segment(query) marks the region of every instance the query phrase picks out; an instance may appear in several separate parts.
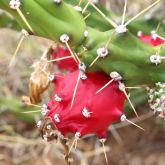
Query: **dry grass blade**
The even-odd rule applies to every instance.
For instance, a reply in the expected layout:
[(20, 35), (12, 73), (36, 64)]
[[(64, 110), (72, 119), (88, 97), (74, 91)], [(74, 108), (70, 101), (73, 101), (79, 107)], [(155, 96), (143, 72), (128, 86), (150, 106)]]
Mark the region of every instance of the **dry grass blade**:
[(162, 0), (158, 0), (143, 10), (139, 13), (129, 20), (123, 25), (127, 26), (129, 24), (141, 15), (150, 9), (161, 1)]
[(18, 46), (17, 46), (15, 51), (13, 55), (9, 64), (9, 68), (11, 68), (14, 61), (17, 55), (20, 48), (25, 37), (23, 36), (22, 36), (18, 44)]

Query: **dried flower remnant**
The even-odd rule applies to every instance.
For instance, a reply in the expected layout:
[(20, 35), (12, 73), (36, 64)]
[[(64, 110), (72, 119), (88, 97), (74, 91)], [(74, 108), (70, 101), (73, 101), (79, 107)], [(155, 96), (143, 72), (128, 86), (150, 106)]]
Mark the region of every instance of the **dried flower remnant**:
[(49, 57), (48, 58), (49, 54), (47, 50), (42, 56), (39, 61), (35, 62), (33, 65), (34, 70), (31, 75), (30, 77), (29, 88), (29, 95), (31, 102), (31, 103), (36, 104), (40, 102), (41, 100), (41, 96), (44, 91), (48, 88), (51, 81), (53, 81), (54, 77), (50, 74), (51, 69), (50, 67), (50, 63), (47, 62)]

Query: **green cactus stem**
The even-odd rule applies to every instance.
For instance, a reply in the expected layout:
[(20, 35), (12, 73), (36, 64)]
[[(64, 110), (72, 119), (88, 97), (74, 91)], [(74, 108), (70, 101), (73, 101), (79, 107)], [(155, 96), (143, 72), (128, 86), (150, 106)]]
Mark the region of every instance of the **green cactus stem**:
[[(67, 40), (73, 51), (76, 50), (81, 51), (82, 46), (86, 47), (88, 51), (87, 51), (81, 55), (81, 60), (85, 63), (88, 68), (87, 71), (96, 71), (100, 70), (105, 72), (109, 75), (111, 72), (115, 71), (119, 73), (122, 77), (126, 85), (152, 85), (159, 81), (161, 82), (165, 82), (165, 60), (162, 60), (158, 66), (150, 60), (151, 56), (156, 54), (160, 46), (156, 47), (146, 44), (141, 41), (129, 31), (129, 26), (127, 32), (119, 34), (116, 29), (112, 29), (104, 32), (99, 31), (87, 26), (80, 12), (76, 11), (74, 8), (63, 1), (59, 2), (56, 2), (52, 0), (31, 0), (25, 1), (22, 0), (21, 3), (20, 9), (23, 14), (34, 31), (34, 35), (41, 36), (52, 40), (61, 43), (60, 38), (64, 34), (68, 37)], [(10, 0), (0, 0), (0, 8), (4, 9), (13, 15), (23, 28), (28, 29), (28, 28), (18, 14), (17, 11), (10, 8), (9, 5)], [(93, 66), (89, 67), (92, 62), (97, 56), (97, 52), (100, 48), (104, 48), (108, 52), (105, 58), (99, 58)], [(162, 45), (159, 53), (160, 57), (165, 55), (165, 45)], [(112, 38), (110, 43), (106, 46), (105, 46), (108, 41), (110, 37)]]
[[(22, 2), (20, 8), (21, 11), (30, 25), (34, 31), (35, 35), (41, 36), (52, 40), (57, 41), (63, 33), (65, 33), (69, 35), (72, 39), (72, 44), (77, 45), (81, 43), (83, 39), (83, 34), (85, 30), (85, 22), (83, 21), (83, 17), (75, 10), (69, 5), (68, 5), (63, 2), (59, 4), (56, 3), (52, 0), (43, 0), (39, 1), (35, 0), (31, 0), (27, 1), (20, 1)], [(27, 26), (26, 25), (20, 17), (17, 12), (17, 11), (10, 8), (9, 5), (10, 0), (1, 0), (0, 3), (0, 8), (5, 10), (12, 14), (23, 28), (28, 30)]]
[[(91, 69), (92, 70), (102, 70), (108, 74), (110, 74), (110, 72), (115, 71), (119, 72), (123, 77), (126, 82), (130, 85), (154, 83), (158, 81), (164, 82), (165, 80), (165, 71), (164, 73), (165, 65), (164, 66), (165, 62), (164, 60), (160, 65), (155, 65), (151, 63), (150, 59), (151, 55), (155, 54), (159, 47), (154, 47), (150, 45), (146, 44), (142, 42), (136, 37), (129, 32), (122, 34), (118, 34), (114, 32), (114, 30), (107, 31), (106, 33), (100, 32), (98, 32), (92, 29), (89, 29), (89, 37), (88, 35), (89, 41), (88, 39), (85, 45), (89, 51), (82, 57), (84, 62), (88, 64), (88, 65), (96, 58), (97, 54), (97, 49), (101, 47), (104, 47), (110, 36), (112, 36), (112, 40), (107, 49), (109, 50), (109, 54), (104, 58), (99, 59)], [(161, 53), (159, 54), (164, 55), (165, 53), (165, 45), (162, 45)], [(91, 39), (95, 38), (95, 40)], [(98, 38), (95, 37), (98, 36)]]

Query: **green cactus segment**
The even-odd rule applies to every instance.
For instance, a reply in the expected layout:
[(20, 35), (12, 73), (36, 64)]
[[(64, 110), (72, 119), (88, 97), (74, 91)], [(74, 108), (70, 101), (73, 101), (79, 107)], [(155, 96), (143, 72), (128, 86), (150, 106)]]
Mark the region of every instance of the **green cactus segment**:
[[(87, 25), (87, 26), (92, 27), (101, 31), (106, 31), (113, 28), (113, 26), (111, 25), (104, 19), (103, 18), (90, 4), (86, 10), (86, 12), (82, 15), (85, 17), (89, 14), (91, 15), (86, 19), (85, 20), (85, 21)], [(107, 16), (111, 18), (112, 17), (116, 17), (114, 13), (110, 12), (100, 3), (96, 4), (96, 5), (100, 11), (101, 11)], [(73, 7), (78, 5), (79, 1), (80, 0), (63, 0), (69, 4), (71, 4)], [(88, 0), (83, 0), (81, 4), (81, 8), (84, 9), (84, 8), (88, 2)]]
[[(63, 34), (67, 34), (70, 36), (71, 40), (71, 44), (78, 45), (82, 42), (83, 38), (83, 34), (86, 26), (80, 13), (79, 13), (70, 6), (62, 2), (59, 4), (56, 3), (52, 0), (29, 0), (27, 1), (23, 0), (20, 9), (23, 14), (35, 33), (35, 35), (41, 36), (55, 41), (59, 41), (60, 36)], [(28, 28), (15, 10), (11, 9), (10, 10), (9, 4), (10, 0), (1, 0), (0, 3), (0, 8), (6, 10), (14, 16), (21, 25), (24, 28), (28, 30)]]
[[(76, 50), (80, 50), (83, 45), (89, 50), (82, 55), (81, 60), (86, 63), (88, 67), (92, 62), (97, 56), (97, 50), (105, 46), (111, 35), (112, 38), (111, 43), (107, 46), (109, 53), (105, 58), (99, 58), (93, 66), (88, 68), (88, 71), (100, 70), (105, 72), (109, 74), (114, 71), (115, 71), (122, 75), (124, 82), (128, 85), (138, 85), (149, 84), (151, 85), (158, 81), (165, 82), (165, 60), (162, 60), (161, 64), (156, 65), (150, 61), (151, 55), (155, 55), (159, 47), (154, 47), (145, 43), (141, 41), (135, 36), (131, 34), (131, 30), (125, 33), (120, 34), (116, 33), (114, 29), (107, 31), (103, 32), (96, 30), (93, 28), (86, 27), (85, 21), (83, 19), (82, 15), (72, 7), (64, 2), (56, 3), (52, 0), (21, 0), (22, 4), (20, 8), (36, 35), (51, 39), (55, 41), (59, 41), (61, 35), (65, 34), (69, 35), (71, 44)], [(0, 0), (0, 7), (10, 12), (24, 28), (28, 29), (25, 24), (20, 17), (17, 12), (9, 8), (9, 0)], [(165, 56), (165, 44), (163, 44), (160, 53), (161, 56)], [(84, 33), (86, 29), (88, 31), (88, 35), (85, 38)], [(77, 45), (81, 45), (80, 47)]]
[[(153, 84), (156, 82), (160, 81), (161, 82), (165, 82), (165, 61), (162, 60), (162, 63), (156, 66), (155, 64), (151, 63), (150, 58), (150, 56), (156, 54), (157, 51), (159, 47), (154, 47), (150, 45), (146, 44), (138, 39), (138, 38), (134, 36), (129, 32), (122, 34), (118, 34), (113, 30), (107, 31), (106, 33), (100, 32), (98, 32), (90, 28), (88, 31), (89, 31), (89, 35), (87, 41), (86, 40), (86, 45), (89, 50), (82, 58), (85, 63), (89, 66), (92, 62), (97, 56), (97, 49), (105, 46), (107, 41), (109, 40), (110, 36), (112, 36), (112, 40), (108, 47), (109, 53), (106, 57), (102, 58), (99, 58), (95, 64), (90, 68), (89, 69), (90, 71), (97, 70), (101, 70), (109, 74), (114, 71), (116, 71), (122, 75), (124, 80), (128, 85)], [(165, 52), (165, 45), (162, 45), (162, 48), (160, 52), (160, 55), (164, 56)]]

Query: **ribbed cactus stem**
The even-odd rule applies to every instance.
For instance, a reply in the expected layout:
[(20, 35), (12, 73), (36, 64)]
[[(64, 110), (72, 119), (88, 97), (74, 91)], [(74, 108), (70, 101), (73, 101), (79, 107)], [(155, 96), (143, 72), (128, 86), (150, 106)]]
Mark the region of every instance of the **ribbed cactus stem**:
[[(127, 84), (132, 85), (153, 84), (158, 81), (163, 82), (165, 81), (164, 71), (165, 67), (163, 57), (164, 59), (165, 45), (154, 47), (149, 45), (142, 42), (136, 37), (132, 35), (129, 31), (123, 34), (118, 34), (112, 30), (105, 32), (99, 32), (90, 28), (88, 30), (89, 34), (85, 45), (89, 51), (86, 52), (82, 58), (85, 63), (89, 66), (94, 61), (97, 56), (97, 52), (100, 47), (105, 47), (106, 43), (111, 35), (113, 37), (108, 47), (109, 55), (103, 58), (99, 58), (91, 68), (89, 68), (90, 71), (100, 69), (109, 74), (113, 71), (116, 71), (121, 74), (124, 80)], [(162, 59), (160, 65), (154, 65), (150, 59), (157, 51), (161, 47), (159, 54), (159, 59)], [(94, 39), (91, 38), (96, 38)]]
[[(29, 0), (27, 1), (23, 0), (25, 1), (20, 1), (21, 3), (19, 9), (22, 13), (30, 26), (33, 30), (33, 33), (36, 35), (51, 39), (59, 42), (60, 36), (65, 33), (69, 35), (71, 39), (71, 43), (75, 45), (77, 45), (81, 43), (84, 37), (85, 25), (85, 21), (84, 23), (83, 18), (80, 13), (79, 13), (69, 5), (68, 5), (64, 2), (58, 3), (52, 0), (51, 1), (47, 0)], [(10, 1), (11, 0), (1, 0), (0, 3), (0, 8), (1, 8), (7, 11), (13, 15), (21, 25), (23, 28), (29, 30), (29, 29), (16, 10), (11, 9), (9, 5)]]
[[(159, 47), (154, 47), (150, 45), (146, 44), (142, 42), (136, 37), (129, 32), (129, 29), (120, 34), (122, 27), (118, 26), (114, 29), (105, 32), (101, 32), (92, 28), (86, 26), (84, 21), (82, 15), (72, 7), (68, 5), (63, 1), (43, 0), (30, 0), (28, 1), (21, 1), (19, 8), (30, 25), (34, 31), (35, 35), (46, 37), (58, 42), (65, 43), (69, 50), (70, 50), (71, 54), (76, 61), (80, 62), (82, 61), (86, 63), (87, 67), (87, 71), (97, 70), (101, 70), (105, 72), (109, 75), (111, 72), (115, 71), (121, 74), (127, 86), (134, 85), (153, 84), (158, 81), (162, 82), (165, 81), (165, 76), (164, 69), (165, 71), (164, 58), (165, 47), (163, 44), (158, 57), (159, 65), (155, 66), (151, 60), (152, 57), (156, 52)], [(10, 0), (2, 0), (0, 3), (0, 7), (12, 13), (20, 23), (24, 25), (24, 27), (28, 28), (15, 10), (11, 9), (9, 5)], [(87, 51), (81, 55), (81, 61), (78, 58), (74, 52), (74, 49), (81, 50), (77, 45), (82, 45), (86, 47), (88, 51)], [(90, 67), (89, 67), (93, 60), (95, 60), (97, 56), (99, 51), (104, 49), (106, 47), (108, 54), (106, 57), (100, 58)], [(61, 42), (61, 38), (64, 34), (68, 36), (69, 40), (66, 42)], [(152, 7), (160, 1), (156, 1), (156, 2), (149, 6), (145, 11)], [(95, 9), (99, 9), (90, 1), (89, 2)], [(111, 42), (106, 46), (110, 36), (112, 37)], [(125, 23), (129, 25), (130, 20)], [(141, 13), (137, 15), (140, 15), (144, 12), (139, 12)], [(135, 19), (131, 19), (131, 21)], [(71, 48), (73, 51), (72, 53)]]

